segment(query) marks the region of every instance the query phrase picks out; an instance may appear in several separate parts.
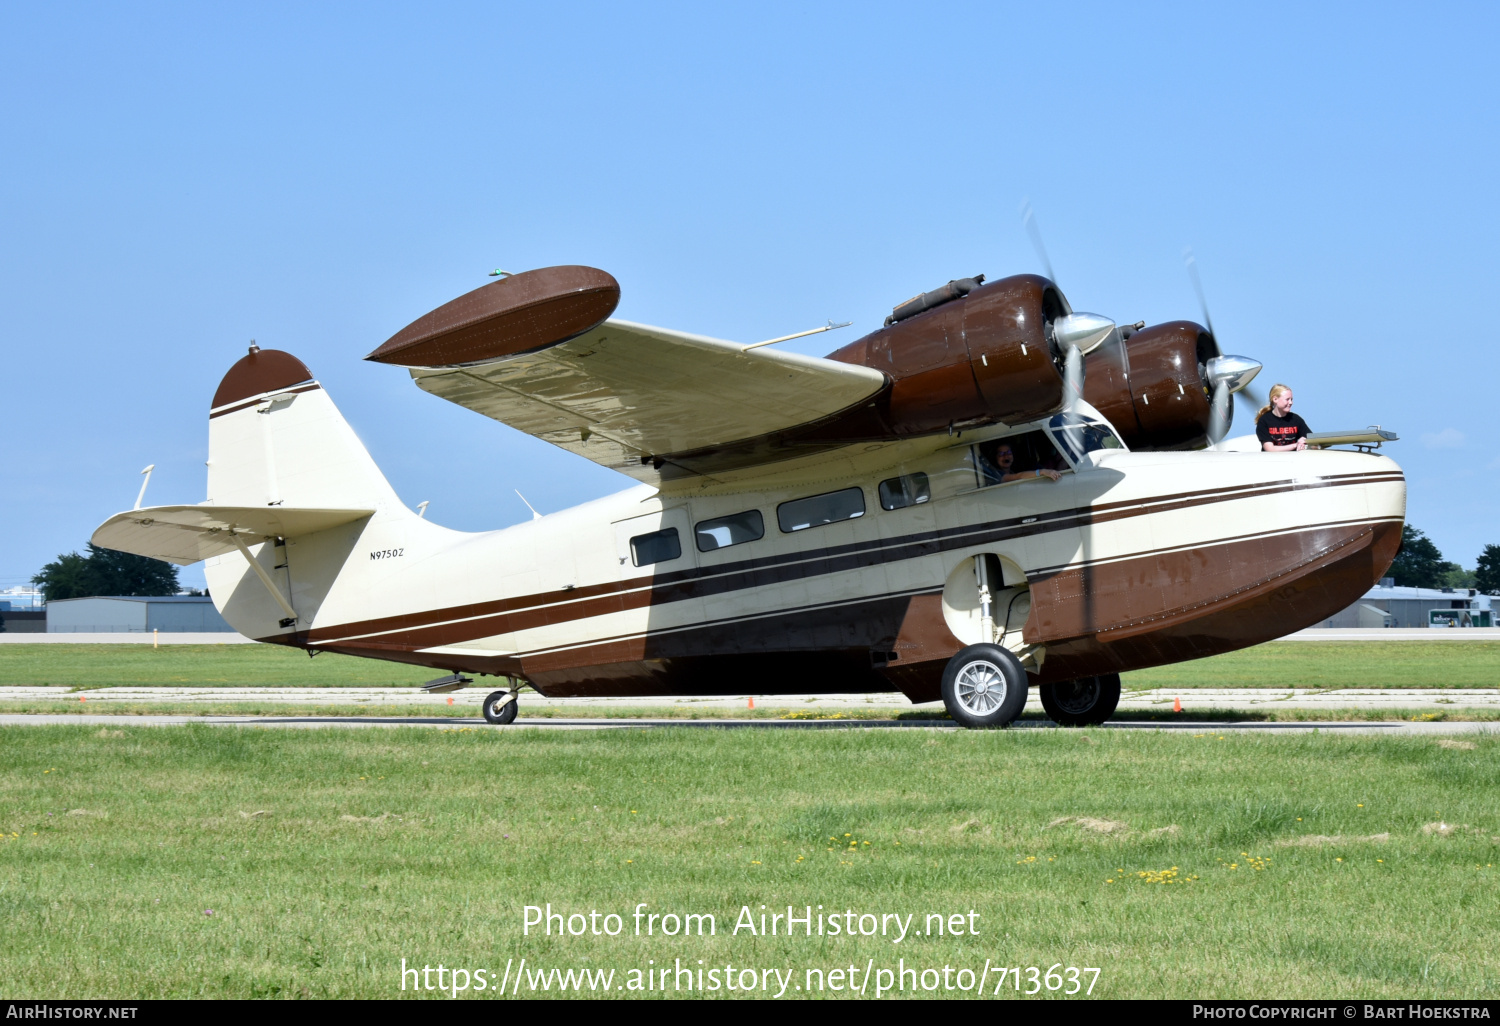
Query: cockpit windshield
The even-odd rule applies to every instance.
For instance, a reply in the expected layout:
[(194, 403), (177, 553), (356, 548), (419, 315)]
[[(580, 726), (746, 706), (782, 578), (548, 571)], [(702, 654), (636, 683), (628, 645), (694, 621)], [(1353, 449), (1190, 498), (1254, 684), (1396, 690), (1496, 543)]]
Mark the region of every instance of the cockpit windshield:
[(1074, 410), (1057, 414), (1046, 422), (1046, 430), (1071, 464), (1078, 465), (1088, 453), (1099, 450), (1121, 450), (1125, 447), (1110, 425), (1101, 417), (1090, 416), (1084, 412)]

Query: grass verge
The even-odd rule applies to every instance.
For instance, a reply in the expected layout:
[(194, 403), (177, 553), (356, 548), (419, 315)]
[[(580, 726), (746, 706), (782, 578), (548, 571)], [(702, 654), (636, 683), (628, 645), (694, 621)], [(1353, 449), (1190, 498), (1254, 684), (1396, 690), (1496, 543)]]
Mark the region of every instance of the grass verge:
[[(531, 969), (613, 970), (613, 994), (628, 985), (630, 971), (672, 965), (790, 970), (790, 987), (821, 968), (827, 997), (833, 968), (972, 968), (991, 965), (1100, 967), (1096, 997), (1494, 998), (1500, 988), (1500, 823), (1492, 797), (1500, 780), (1500, 740), (1083, 731), (931, 732), (634, 731), (597, 733), (482, 730), (296, 731), (194, 727), (155, 729), (64, 726), (0, 728), (0, 908), (7, 993), (19, 997), (160, 996), (401, 997), (400, 961), (496, 974), (523, 956)], [(759, 922), (760, 905), (863, 915), (958, 916), (960, 935), (771, 937), (732, 932), (743, 906)], [(555, 912), (622, 916), (621, 936), (522, 936), (523, 906), (550, 904)], [(712, 913), (713, 937), (632, 936), (631, 912), (643, 901), (651, 913)]]
[[(86, 688), (120, 685), (358, 687), (412, 687), (441, 674), (434, 670), (326, 652), (311, 660), (302, 651), (269, 645), (216, 645), (192, 646), (9, 644), (0, 646), (0, 686), (53, 685)], [(1467, 688), (1500, 686), (1500, 642), (1357, 642), (1275, 642), (1235, 653), (1124, 674), (1124, 684), (1129, 689), (1216, 687), (1382, 687)]]
[[(481, 716), (478, 708), (387, 704), (334, 705), (239, 702), (98, 702), (87, 704), (63, 700), (0, 701), (0, 714), (235, 716), (311, 716), (347, 718), (412, 717), (475, 720)], [(950, 721), (948, 713), (939, 705), (920, 708), (858, 708), (850, 710), (789, 710), (767, 706), (755, 710), (669, 706), (541, 706), (525, 703), (520, 721), (560, 719), (682, 720), (687, 721), (744, 720), (837, 721), (841, 720)], [(1117, 713), (1114, 719), (1135, 722), (1348, 722), (1352, 721), (1469, 722), (1500, 722), (1500, 709), (1466, 708), (1447, 710), (1384, 708), (1328, 708), (1302, 709), (1277, 707), (1269, 709), (1198, 709), (1178, 714), (1166, 709), (1128, 709)], [(1049, 721), (1044, 713), (1027, 711), (1017, 718), (1025, 723)]]

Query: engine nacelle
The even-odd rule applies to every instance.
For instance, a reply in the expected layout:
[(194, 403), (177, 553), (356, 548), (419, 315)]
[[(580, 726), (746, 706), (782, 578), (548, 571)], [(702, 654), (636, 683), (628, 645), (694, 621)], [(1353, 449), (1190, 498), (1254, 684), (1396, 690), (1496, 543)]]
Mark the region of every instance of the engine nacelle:
[(981, 285), (968, 281), (968, 293), (925, 309), (920, 297), (897, 308), (897, 315), (908, 309), (922, 309), (830, 354), (829, 358), (882, 370), (893, 382), (880, 404), (879, 417), (892, 435), (909, 436), (993, 422), (1019, 423), (1044, 417), (1062, 408), (1063, 382), (1049, 337), (1047, 323), (1072, 311), (1060, 291), (1046, 278), (1028, 273)]
[(1203, 327), (1190, 321), (1173, 321), (1137, 331), (1121, 342), (1104, 345), (1086, 357), (1084, 397), (1111, 422), (1131, 449), (1189, 449), (1206, 445), (1210, 411), (1209, 394), (1205, 385), (1208, 362), (1220, 354), (1212, 335)]

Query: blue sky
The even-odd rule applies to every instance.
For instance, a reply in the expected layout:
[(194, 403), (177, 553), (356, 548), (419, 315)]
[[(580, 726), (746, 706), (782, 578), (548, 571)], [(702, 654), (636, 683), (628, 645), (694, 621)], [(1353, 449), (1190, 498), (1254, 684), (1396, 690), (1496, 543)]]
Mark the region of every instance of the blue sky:
[(1195, 250), (1223, 346), (1266, 363), (1260, 386), (1286, 380), (1314, 429), (1386, 424), (1403, 435), (1390, 452), (1409, 472), (1409, 519), (1467, 567), (1485, 543), (1500, 543), (1494, 415), (1497, 203), (1495, 6), (1053, 5), (443, 5), (8, 5), (0, 10), (0, 394), (6, 435), (0, 477), (0, 587), (20, 582), (134, 500), (142, 466), (157, 464), (148, 503), (202, 500), (208, 398), (250, 339), (298, 354), (326, 386), (408, 503), (431, 500), (429, 517), (462, 530), (501, 526), (528, 518), (513, 488), (548, 512), (627, 486), (626, 479), (416, 390), (403, 371), (360, 358), (421, 313), (486, 281), (485, 271), (581, 262), (610, 270), (624, 287), (619, 316), (749, 343), (839, 319), (855, 327), (789, 346), (819, 355), (876, 327), (894, 303), (958, 276), (1039, 270), (1017, 211), (1032, 200), (1059, 280), (1075, 307), (1130, 321), (1199, 317), (1182, 250)]

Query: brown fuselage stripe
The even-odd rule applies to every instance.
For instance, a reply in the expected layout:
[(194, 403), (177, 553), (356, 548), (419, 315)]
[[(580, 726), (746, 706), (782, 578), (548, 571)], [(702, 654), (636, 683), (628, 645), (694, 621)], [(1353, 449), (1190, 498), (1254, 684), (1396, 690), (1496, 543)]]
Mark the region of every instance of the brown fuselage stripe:
[[(868, 595), (697, 621), (673, 627), (634, 632), (566, 644), (508, 653), (509, 658), (528, 659), (565, 652), (574, 652), (643, 639), (657, 639), (665, 636), (791, 615), (891, 599), (906, 599), (925, 594), (941, 594), (943, 587), (939, 585), (881, 594)], [(1288, 531), (1264, 532), (1216, 540), (1202, 547), (1209, 548), (1283, 534), (1304, 534), (1346, 527), (1367, 527), (1384, 521), (1377, 517), (1309, 525)], [(1236, 589), (1227, 596), (1217, 596), (1206, 605), (1253, 590), (1296, 571), (1302, 566), (1325, 558), (1350, 542), (1351, 538), (1343, 540), (1295, 565)], [(371, 642), (349, 642), (344, 644), (375, 648), (387, 648), (411, 651), (435, 645), (396, 644), (384, 640)], [(1102, 638), (1107, 631), (1129, 632), (1125, 629), (1136, 624), (1121, 624), (1099, 628)], [(1176, 549), (1168, 547), (1134, 554), (1131, 558), (1145, 558)], [(1161, 619), (1166, 614), (1148, 619)]]
[[(357, 642), (403, 648), (427, 648), (616, 612), (742, 590), (926, 556), (950, 549), (1218, 502), (1317, 487), (1404, 481), (1400, 473), (1384, 472), (1372, 474), (1340, 475), (1309, 481), (1279, 481), (1225, 490), (1201, 490), (1146, 500), (1127, 501), (1046, 513), (977, 526), (952, 528), (901, 538), (851, 544), (811, 553), (794, 553), (622, 582), (612, 582), (580, 588), (316, 629), (291, 642), (311, 646)], [(1066, 567), (1046, 569), (1049, 574)]]
[(209, 417), (212, 419), (258, 405), (273, 396), (302, 393), (321, 389), (320, 385), (314, 381), (307, 384), (263, 394), (254, 398), (210, 412)]

